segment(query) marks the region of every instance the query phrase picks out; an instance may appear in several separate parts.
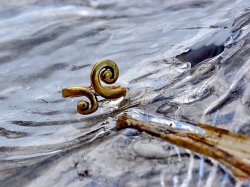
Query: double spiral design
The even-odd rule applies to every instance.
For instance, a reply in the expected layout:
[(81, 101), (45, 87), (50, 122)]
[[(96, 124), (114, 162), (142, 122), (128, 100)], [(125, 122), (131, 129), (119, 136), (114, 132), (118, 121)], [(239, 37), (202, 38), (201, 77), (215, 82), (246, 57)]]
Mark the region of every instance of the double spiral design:
[(85, 115), (95, 112), (98, 108), (98, 101), (96, 96), (99, 95), (107, 99), (112, 99), (121, 97), (126, 95), (126, 89), (122, 86), (118, 85), (104, 86), (101, 84), (101, 80), (102, 81), (107, 84), (111, 84), (115, 83), (119, 76), (119, 71), (118, 67), (114, 61), (108, 60), (100, 60), (95, 64), (93, 68), (90, 76), (91, 82), (91, 86), (89, 87), (76, 87), (64, 88), (62, 91), (62, 96), (65, 97), (76, 97), (85, 96), (89, 99), (90, 103), (85, 101), (82, 101), (78, 102), (77, 106), (77, 110), (80, 114)]

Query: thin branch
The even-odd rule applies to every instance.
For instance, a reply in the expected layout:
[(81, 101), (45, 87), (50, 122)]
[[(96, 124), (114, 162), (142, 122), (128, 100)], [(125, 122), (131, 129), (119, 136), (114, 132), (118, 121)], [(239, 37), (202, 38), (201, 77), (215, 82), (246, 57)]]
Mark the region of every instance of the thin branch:
[(227, 130), (208, 125), (200, 124), (197, 126), (202, 129), (207, 133), (203, 134), (199, 134), (194, 132), (183, 130), (178, 129), (168, 126), (162, 126), (150, 123), (137, 120), (129, 116), (125, 113), (119, 117), (117, 122), (116, 127), (119, 130), (126, 128), (133, 128), (159, 138), (175, 145), (188, 149), (192, 151), (214, 159), (218, 161), (225, 166), (227, 170), (239, 179), (244, 180), (250, 179), (250, 165), (247, 161), (247, 159), (249, 163), (250, 155), (250, 137), (243, 135), (234, 133)]

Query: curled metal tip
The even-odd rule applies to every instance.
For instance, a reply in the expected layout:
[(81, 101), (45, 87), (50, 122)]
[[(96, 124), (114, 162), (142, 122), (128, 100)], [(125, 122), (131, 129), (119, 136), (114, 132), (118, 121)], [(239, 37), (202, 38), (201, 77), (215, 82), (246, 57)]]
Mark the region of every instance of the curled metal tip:
[(119, 70), (118, 67), (114, 61), (108, 60), (99, 60), (94, 66), (92, 70), (90, 78), (92, 83), (92, 86), (97, 93), (101, 96), (108, 99), (112, 99), (121, 97), (126, 95), (126, 89), (123, 87), (119, 85), (117, 86), (103, 86), (101, 85), (101, 81), (102, 81), (107, 84), (111, 84), (115, 83), (118, 78), (119, 74)]
[(66, 88), (62, 89), (62, 97), (77, 97), (84, 96), (88, 98), (90, 102), (90, 105), (88, 102), (84, 101), (80, 101), (77, 106), (77, 110), (79, 113), (84, 115), (89, 114), (95, 112), (98, 108), (98, 101), (96, 96), (99, 95), (107, 99), (113, 99), (121, 97), (126, 95), (126, 90), (123, 86), (119, 85), (115, 85), (105, 86), (102, 85), (101, 82), (102, 81), (107, 84), (111, 84), (115, 83), (118, 78), (119, 74), (119, 70), (118, 67), (114, 61), (108, 60), (100, 60), (95, 64), (93, 68), (90, 76), (91, 82), (91, 86), (87, 87), (74, 87)]
[(91, 107), (90, 104), (88, 102), (84, 101), (79, 101), (77, 105), (77, 110), (80, 114), (84, 115), (89, 114), (95, 112), (98, 108), (98, 101), (95, 95), (90, 89), (91, 88), (83, 87), (72, 87), (68, 88), (64, 88), (62, 91), (62, 96), (65, 97), (77, 97), (84, 96), (88, 98), (91, 104)]

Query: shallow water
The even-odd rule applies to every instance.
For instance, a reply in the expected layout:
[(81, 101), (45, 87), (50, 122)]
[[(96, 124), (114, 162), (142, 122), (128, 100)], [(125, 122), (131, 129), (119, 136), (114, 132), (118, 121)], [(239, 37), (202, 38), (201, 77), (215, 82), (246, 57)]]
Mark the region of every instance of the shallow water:
[[(1, 105), (0, 124), (0, 186), (49, 186), (53, 185), (64, 186), (70, 185), (75, 186), (160, 186), (234, 186), (241, 185), (216, 162), (140, 133), (134, 130), (116, 131), (114, 125), (118, 115), (125, 109), (132, 114), (147, 113), (163, 118), (181, 121), (210, 123), (237, 132), (249, 134), (249, 93), (249, 31), (250, 4), (248, 0), (230, 1), (223, 0), (215, 1), (144, 1), (66, 1), (2, 1), (0, 11), (0, 50), (0, 101)], [(62, 99), (60, 90), (65, 87), (89, 85), (89, 77), (92, 66), (97, 60), (106, 58), (116, 61), (120, 69), (120, 76), (117, 83), (126, 86), (129, 91), (127, 97), (116, 100), (102, 100), (100, 109), (95, 113), (88, 116), (82, 116), (76, 112), (76, 105), (79, 99)]]

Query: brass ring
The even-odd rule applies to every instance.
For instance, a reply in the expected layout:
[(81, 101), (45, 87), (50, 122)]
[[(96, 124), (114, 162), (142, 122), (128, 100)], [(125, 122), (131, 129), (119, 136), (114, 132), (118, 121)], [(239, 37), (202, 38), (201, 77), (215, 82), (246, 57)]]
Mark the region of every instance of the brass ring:
[(98, 109), (98, 101), (96, 96), (99, 95), (107, 99), (113, 99), (121, 97), (126, 95), (126, 90), (123, 86), (119, 85), (105, 86), (102, 85), (101, 82), (102, 81), (107, 84), (111, 84), (115, 83), (119, 76), (119, 71), (118, 67), (114, 61), (108, 60), (100, 60), (95, 64), (93, 68), (90, 76), (91, 82), (91, 86), (87, 87), (76, 87), (64, 88), (62, 91), (62, 96), (65, 97), (76, 97), (85, 96), (89, 99), (90, 103), (85, 101), (82, 101), (78, 102), (77, 109), (78, 112), (83, 115), (90, 114), (94, 112)]

